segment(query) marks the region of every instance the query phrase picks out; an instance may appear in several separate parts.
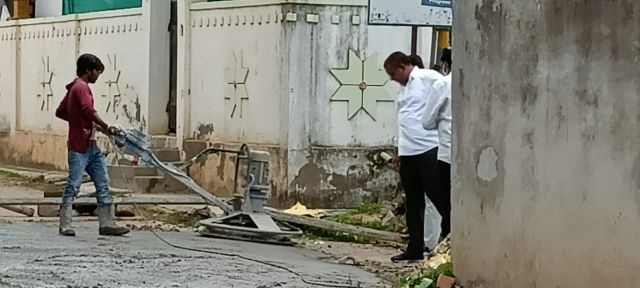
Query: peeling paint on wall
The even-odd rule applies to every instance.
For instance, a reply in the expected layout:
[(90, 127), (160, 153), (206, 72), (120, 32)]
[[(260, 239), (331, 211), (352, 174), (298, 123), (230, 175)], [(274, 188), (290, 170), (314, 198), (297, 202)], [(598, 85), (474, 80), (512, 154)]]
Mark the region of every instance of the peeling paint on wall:
[[(122, 111), (123, 116), (127, 119), (128, 124), (139, 129), (144, 131), (146, 127), (146, 121), (143, 115), (141, 118), (141, 106), (139, 96), (136, 96), (135, 101), (132, 101), (128, 104), (122, 104)], [(133, 86), (127, 86), (127, 90), (133, 90)], [(131, 107), (135, 108), (132, 112)]]
[(213, 133), (214, 132), (214, 128), (213, 124), (205, 124), (203, 123), (198, 125), (197, 131), (194, 132), (194, 138), (198, 139), (199, 140), (205, 140), (209, 138)]
[(288, 199), (281, 199), (280, 203), (292, 204), (299, 201), (323, 208), (339, 208), (356, 206), (364, 201), (372, 201), (391, 200), (399, 195), (399, 178), (397, 172), (389, 168), (384, 161), (375, 156), (383, 151), (390, 152), (386, 149), (348, 148), (339, 147), (333, 148), (317, 147), (312, 149), (311, 154), (306, 163), (297, 171), (294, 179), (290, 179)]
[(479, 178), (483, 181), (488, 182), (492, 182), (496, 178), (498, 174), (497, 167), (497, 163), (498, 157), (493, 147), (490, 147), (483, 149), (480, 155), (479, 160), (477, 166), (477, 174)]

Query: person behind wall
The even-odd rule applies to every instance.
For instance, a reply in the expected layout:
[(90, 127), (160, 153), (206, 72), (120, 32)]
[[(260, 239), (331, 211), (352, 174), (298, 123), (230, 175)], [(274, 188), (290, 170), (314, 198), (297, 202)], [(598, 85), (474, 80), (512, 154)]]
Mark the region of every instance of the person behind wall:
[(405, 217), (409, 235), (409, 241), (405, 250), (402, 254), (392, 257), (393, 262), (420, 260), (424, 259), (424, 225), (425, 193), (429, 198), (438, 193), (438, 174), (437, 170), (438, 140), (437, 129), (427, 130), (422, 127), (422, 118), (426, 105), (428, 96), (432, 91), (433, 83), (444, 76), (434, 70), (420, 69), (413, 64), (410, 57), (401, 52), (394, 52), (385, 60), (384, 67), (391, 80), (399, 83), (402, 87), (397, 103), (398, 119), (398, 131), (397, 144), (394, 150), (393, 164), (399, 171), (406, 199), (406, 210)]
[(449, 236), (451, 228), (451, 182), (450, 178), (451, 162), (451, 124), (452, 120), (451, 109), (451, 92), (452, 74), (450, 73), (452, 65), (452, 58), (451, 48), (445, 48), (441, 58), (443, 70), (447, 72), (448, 74), (433, 84), (434, 93), (427, 100), (422, 121), (423, 127), (428, 130), (437, 129), (439, 145), (438, 150), (438, 168), (440, 192), (436, 194), (431, 199), (442, 217), (441, 228), (441, 238)]
[(423, 63), (422, 58), (418, 55), (410, 55), (409, 58), (410, 63), (415, 67), (417, 67), (420, 69), (424, 69), (425, 67)]
[(96, 126), (107, 133), (112, 134), (117, 133), (118, 129), (105, 123), (97, 113), (94, 107), (94, 100), (89, 84), (94, 84), (104, 70), (104, 66), (99, 58), (90, 54), (82, 54), (77, 61), (76, 78), (66, 86), (67, 92), (56, 111), (56, 117), (68, 122), (69, 131), (68, 136), (68, 158), (69, 174), (61, 203), (59, 234), (66, 236), (75, 236), (75, 231), (72, 226), (72, 205), (79, 192), (84, 172), (88, 173), (95, 185), (97, 202), (97, 212), (99, 220), (99, 234), (116, 236), (127, 234), (130, 230), (115, 224), (113, 203), (110, 195), (106, 163), (102, 153), (96, 143), (95, 136), (95, 130)]

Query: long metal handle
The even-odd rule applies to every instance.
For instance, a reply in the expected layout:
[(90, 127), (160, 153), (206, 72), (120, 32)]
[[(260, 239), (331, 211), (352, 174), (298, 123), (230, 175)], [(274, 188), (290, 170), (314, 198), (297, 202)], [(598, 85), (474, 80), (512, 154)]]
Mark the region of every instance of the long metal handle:
[(199, 195), (206, 201), (213, 205), (220, 207), (227, 215), (234, 211), (233, 207), (225, 202), (216, 197), (201, 187), (183, 171), (171, 164), (166, 164), (161, 161), (151, 152), (145, 139), (140, 138), (143, 136), (139, 131), (122, 131), (116, 135), (110, 135), (119, 144), (126, 147), (131, 152), (137, 155), (145, 162), (151, 164), (175, 179), (187, 187), (192, 191)]

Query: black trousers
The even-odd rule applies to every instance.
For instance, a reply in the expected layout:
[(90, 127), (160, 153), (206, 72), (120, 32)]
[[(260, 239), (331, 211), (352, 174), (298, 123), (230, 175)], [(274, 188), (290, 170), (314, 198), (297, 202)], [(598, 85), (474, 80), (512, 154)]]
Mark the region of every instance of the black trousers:
[(437, 159), (437, 153), (438, 149), (434, 148), (420, 155), (408, 156), (400, 156), (400, 175), (406, 198), (406, 222), (409, 234), (409, 242), (407, 248), (406, 253), (413, 256), (422, 255), (424, 251), (424, 224), (425, 200), (425, 193), (434, 204), (438, 210), (439, 201), (433, 201), (438, 198), (440, 177), (439, 172), (439, 163)]
[(440, 187), (440, 192), (435, 195), (429, 197), (432, 201), (436, 207), (438, 211), (442, 217), (441, 228), (441, 236), (445, 237), (449, 235), (451, 230), (451, 165), (443, 161), (438, 161), (438, 172), (440, 181), (439, 183)]

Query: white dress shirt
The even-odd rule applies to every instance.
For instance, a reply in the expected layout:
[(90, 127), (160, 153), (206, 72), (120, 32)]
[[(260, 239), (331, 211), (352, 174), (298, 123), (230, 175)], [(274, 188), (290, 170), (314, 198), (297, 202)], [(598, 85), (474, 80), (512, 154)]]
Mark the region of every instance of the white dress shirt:
[(432, 70), (420, 69), (416, 67), (411, 72), (408, 82), (402, 89), (397, 102), (398, 118), (398, 131), (397, 144), (399, 156), (412, 156), (422, 154), (434, 148), (438, 147), (439, 143), (438, 138), (438, 133), (436, 129), (424, 129), (422, 123), (423, 114), (426, 108), (428, 95), (433, 93), (434, 88), (433, 83), (443, 77), (442, 75), (437, 72)]
[(452, 77), (451, 73), (441, 79), (436, 81), (433, 85), (433, 92), (427, 99), (427, 103), (425, 106), (422, 122), (424, 129), (437, 129), (439, 142), (438, 160), (451, 164), (451, 123), (452, 119), (451, 112), (451, 93)]

